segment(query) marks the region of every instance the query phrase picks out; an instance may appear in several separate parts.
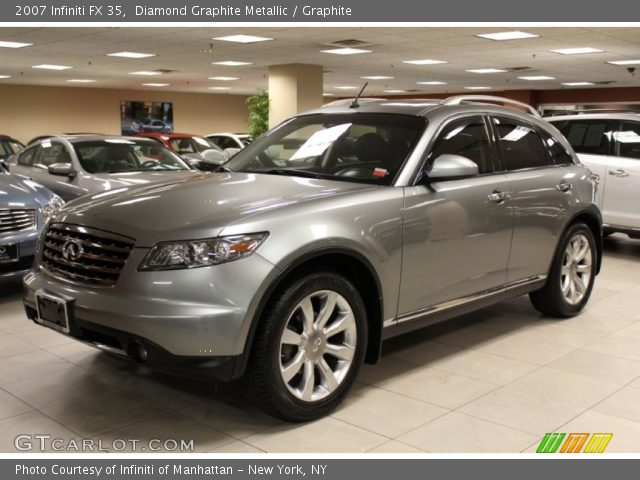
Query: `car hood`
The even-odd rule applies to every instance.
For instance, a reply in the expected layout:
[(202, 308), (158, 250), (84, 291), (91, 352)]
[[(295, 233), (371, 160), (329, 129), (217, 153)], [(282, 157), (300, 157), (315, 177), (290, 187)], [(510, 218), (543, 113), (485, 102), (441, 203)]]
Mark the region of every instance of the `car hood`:
[(150, 247), (160, 241), (209, 238), (217, 236), (224, 227), (237, 221), (276, 209), (324, 198), (379, 187), (370, 185), (347, 182), (249, 173), (206, 173), (190, 179), (127, 189), (111, 190), (69, 203), (57, 217), (56, 221), (83, 225), (109, 231), (134, 238), (138, 247)]
[(0, 208), (5, 208), (9, 207), (16, 208), (32, 208), (36, 209), (46, 205), (53, 194), (41, 185), (20, 176), (6, 173), (0, 171)]
[(162, 183), (173, 180), (194, 177), (199, 175), (199, 172), (191, 170), (184, 170), (182, 171), (141, 171), (129, 172), (107, 173), (85, 174), (84, 178), (92, 181), (92, 187), (88, 193), (97, 193), (104, 191), (149, 184), (152, 183)]

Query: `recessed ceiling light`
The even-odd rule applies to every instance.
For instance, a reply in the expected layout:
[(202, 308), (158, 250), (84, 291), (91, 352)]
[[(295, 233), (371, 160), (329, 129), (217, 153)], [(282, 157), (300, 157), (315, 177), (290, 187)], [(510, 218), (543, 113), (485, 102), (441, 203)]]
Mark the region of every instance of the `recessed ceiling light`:
[(531, 34), (526, 32), (518, 31), (508, 31), (506, 32), (500, 32), (485, 34), (479, 34), (475, 36), (492, 40), (499, 41), (514, 40), (519, 39), (534, 38), (538, 38), (540, 35)]
[(583, 81), (579, 82), (566, 82), (562, 83), (562, 85), (567, 86), (590, 86), (594, 85), (594, 83)]
[(576, 48), (572, 48), (558, 49), (550, 50), (551, 52), (566, 55), (586, 54), (593, 53), (601, 53), (605, 51), (600, 49), (589, 47), (578, 47)]
[(135, 72), (129, 72), (129, 75), (152, 76), (162, 75), (161, 74), (161, 72), (155, 71), (137, 71)]
[(21, 48), (29, 46), (30, 46), (34, 45), (30, 43), (26, 43), (7, 41), (0, 41), (0, 47), (5, 48)]
[(226, 81), (230, 81), (239, 80), (239, 78), (238, 77), (222, 76), (215, 76), (213, 77), (208, 77), (209, 80)]
[(136, 52), (123, 51), (121, 52), (111, 53), (106, 55), (106, 56), (127, 58), (136, 59), (152, 57), (156, 56), (156, 54), (152, 54)]
[(39, 64), (41, 65), (36, 65), (32, 66), (32, 68), (37, 69), (58, 70), (58, 71), (62, 70), (66, 70), (74, 67), (62, 65), (48, 64)]
[(231, 88), (232, 87), (216, 86), (214, 87), (208, 87), (209, 90), (230, 90)]
[(333, 88), (341, 90), (351, 90), (359, 88), (360, 87), (354, 86), (337, 86), (333, 87)]
[(438, 81), (420, 81), (415, 83), (422, 85), (434, 85), (432, 86), (439, 85), (446, 85), (446, 82)]
[(163, 87), (170, 86), (170, 84), (168, 83), (143, 83), (142, 86), (155, 87)]
[(321, 53), (341, 55), (352, 55), (357, 54), (372, 53), (372, 51), (368, 50), (352, 48), (335, 48), (337, 49), (321, 50)]
[(555, 80), (555, 77), (549, 76), (539, 75), (541, 76), (519, 76), (518, 78), (523, 80), (534, 81)]
[(503, 73), (507, 72), (507, 70), (494, 68), (480, 68), (478, 69), (471, 69), (465, 70), (466, 72), (473, 73), (484, 74), (499, 73)]
[(98, 80), (90, 79), (69, 79), (65, 81), (71, 83), (93, 83), (97, 81)]
[(11, 76), (9, 75), (0, 75), (0, 79), (4, 79), (11, 78)]
[(419, 59), (417, 60), (408, 60), (402, 61), (402, 63), (418, 65), (427, 65), (444, 64), (449, 63), (446, 61), (430, 59)]
[(485, 86), (466, 86), (465, 89), (470, 90), (487, 90), (491, 89), (491, 87)]
[(635, 65), (640, 64), (640, 59), (635, 59), (633, 60), (625, 60), (611, 61), (607, 61), (606, 63), (614, 65)]
[(240, 66), (249, 65), (253, 64), (251, 62), (235, 61), (222, 61), (218, 62), (213, 62), (211, 63), (215, 65), (234, 66)]
[(238, 35), (234, 35), (212, 38), (214, 40), (233, 42), (240, 43), (253, 43), (257, 42), (270, 41), (274, 39), (272, 38), (250, 35), (246, 35), (240, 34)]
[(397, 89), (390, 89), (388, 90), (384, 90), (385, 93), (406, 93), (406, 91), (405, 90)]
[(380, 75), (376, 75), (374, 76), (363, 76), (359, 77), (362, 79), (371, 80), (382, 80), (393, 79), (396, 77), (392, 76), (386, 76)]

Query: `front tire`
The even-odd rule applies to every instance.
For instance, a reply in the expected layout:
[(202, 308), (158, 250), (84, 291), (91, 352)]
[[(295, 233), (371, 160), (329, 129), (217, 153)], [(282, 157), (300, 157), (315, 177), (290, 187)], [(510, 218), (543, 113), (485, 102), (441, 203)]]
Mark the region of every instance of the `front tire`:
[(564, 318), (574, 316), (581, 312), (588, 301), (592, 291), (597, 269), (596, 244), (592, 231), (583, 223), (575, 223), (569, 227), (562, 240), (557, 251), (545, 286), (540, 290), (530, 293), (530, 298), (533, 305), (537, 310), (544, 314), (555, 317)]
[(249, 378), (258, 406), (268, 413), (283, 420), (298, 422), (311, 420), (326, 415), (340, 403), (353, 383), (364, 358), (366, 348), (367, 332), (366, 311), (359, 293), (352, 283), (341, 275), (332, 271), (322, 271), (303, 275), (290, 282), (275, 295), (268, 305), (257, 330), (249, 368)]

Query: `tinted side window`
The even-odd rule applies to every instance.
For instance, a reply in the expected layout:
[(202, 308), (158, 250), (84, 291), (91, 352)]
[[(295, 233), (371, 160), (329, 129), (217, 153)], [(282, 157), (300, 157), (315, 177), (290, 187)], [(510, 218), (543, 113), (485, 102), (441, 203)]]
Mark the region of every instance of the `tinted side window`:
[(548, 156), (542, 139), (533, 127), (525, 123), (515, 119), (503, 118), (494, 118), (493, 121), (496, 134), (499, 140), (500, 147), (503, 163), (503, 167), (509, 170), (517, 170), (529, 168), (543, 167), (549, 165), (550, 161)]
[(549, 133), (541, 129), (541, 134), (549, 152), (551, 159), (552, 163), (556, 165), (566, 165), (574, 163), (573, 157), (569, 154), (562, 144)]
[(494, 171), (494, 165), (493, 152), (485, 124), (482, 117), (476, 116), (453, 121), (446, 126), (439, 136), (434, 145), (429, 156), (430, 163), (442, 154), (450, 154), (463, 156), (473, 161), (478, 165), (478, 169), (480, 174)]
[(605, 155), (609, 153), (609, 148), (611, 136), (611, 128), (610, 123), (606, 120), (573, 120), (557, 126), (567, 139), (577, 153), (595, 154)]
[(32, 167), (34, 163), (35, 154), (39, 147), (33, 147), (35, 148), (30, 148), (23, 152), (18, 159), (18, 164), (24, 166), (28, 167)]
[(36, 156), (35, 165), (39, 167), (48, 168), (50, 165), (58, 163), (71, 163), (70, 157), (65, 147), (59, 143), (44, 142), (40, 147), (38, 154)]
[(640, 123), (627, 121), (626, 122), (622, 122), (621, 127), (614, 135), (616, 146), (617, 155), (623, 157), (638, 159), (640, 159)]

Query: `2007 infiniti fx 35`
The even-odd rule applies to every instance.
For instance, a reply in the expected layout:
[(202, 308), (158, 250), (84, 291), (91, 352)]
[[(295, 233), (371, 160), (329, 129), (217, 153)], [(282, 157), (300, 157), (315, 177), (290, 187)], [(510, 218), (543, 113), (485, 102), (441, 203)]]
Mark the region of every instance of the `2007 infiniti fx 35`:
[(547, 315), (565, 317), (579, 313), (588, 301), (601, 260), (601, 216), (594, 202), (595, 180), (556, 129), (534, 115), (492, 104), (506, 99), (461, 96), (443, 100), (342, 102), (290, 119), (239, 152), (219, 173), (119, 191), (105, 192), (70, 203), (56, 215), (42, 235), (34, 269), (25, 277), (25, 306), (29, 319), (112, 352), (122, 353), (157, 370), (228, 380), (247, 374), (259, 405), (270, 414), (296, 422), (327, 414), (345, 396), (363, 361), (376, 362), (383, 339), (528, 292), (535, 308)]

